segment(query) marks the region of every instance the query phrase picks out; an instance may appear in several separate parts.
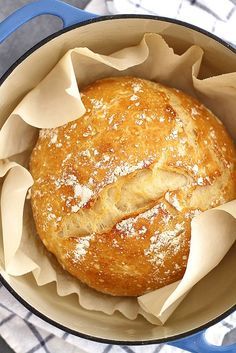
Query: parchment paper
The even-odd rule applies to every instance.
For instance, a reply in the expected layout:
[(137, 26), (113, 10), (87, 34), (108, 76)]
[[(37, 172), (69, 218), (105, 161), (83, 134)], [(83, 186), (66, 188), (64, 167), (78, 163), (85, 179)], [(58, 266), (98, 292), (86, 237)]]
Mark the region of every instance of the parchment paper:
[(64, 271), (42, 245), (35, 231), (29, 200), (25, 201), (27, 192), (33, 183), (32, 177), (27, 169), (29, 155), (37, 138), (38, 128), (50, 128), (59, 126), (83, 116), (85, 109), (80, 98), (79, 88), (99, 78), (123, 75), (132, 75), (160, 82), (180, 89), (198, 98), (221, 119), (234, 139), (236, 138), (236, 117), (231, 113), (236, 111), (236, 73), (222, 75), (201, 80), (197, 78), (204, 53), (200, 47), (192, 46), (182, 55), (176, 55), (159, 34), (146, 34), (137, 46), (123, 49), (109, 56), (100, 55), (86, 48), (76, 48), (67, 52), (47, 76), (31, 91), (27, 94), (14, 110), (5, 123), (0, 132), (0, 177), (6, 176), (3, 184), (1, 196), (1, 205), (5, 269), (10, 276), (21, 276), (32, 271), (38, 286), (56, 281), (58, 295), (63, 296), (77, 292), (80, 305), (89, 310), (98, 310), (110, 314), (118, 310), (128, 318), (134, 320), (139, 313), (153, 324), (163, 324), (195, 284), (218, 265), (236, 240), (236, 200), (217, 208), (205, 212), (194, 218), (191, 225), (191, 238), (190, 253), (186, 271), (182, 280), (137, 298), (112, 297), (97, 292), (84, 285)]

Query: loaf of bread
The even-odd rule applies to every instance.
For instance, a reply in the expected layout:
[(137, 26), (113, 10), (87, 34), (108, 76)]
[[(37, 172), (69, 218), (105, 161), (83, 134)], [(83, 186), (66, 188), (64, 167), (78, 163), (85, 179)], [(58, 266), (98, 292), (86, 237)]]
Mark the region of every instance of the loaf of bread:
[(142, 79), (131, 77), (116, 77), (99, 80), (80, 91), (86, 113), (78, 119), (58, 128), (41, 130), (30, 160), (30, 170), (34, 179), (31, 202), (37, 231), (46, 248), (54, 254), (64, 269), (84, 283), (100, 292), (117, 296), (138, 296), (169, 284), (182, 278), (185, 271), (190, 247), (191, 221), (193, 217), (203, 211), (217, 206), (236, 198), (235, 147), (221, 122), (205, 107), (195, 99), (176, 89)]

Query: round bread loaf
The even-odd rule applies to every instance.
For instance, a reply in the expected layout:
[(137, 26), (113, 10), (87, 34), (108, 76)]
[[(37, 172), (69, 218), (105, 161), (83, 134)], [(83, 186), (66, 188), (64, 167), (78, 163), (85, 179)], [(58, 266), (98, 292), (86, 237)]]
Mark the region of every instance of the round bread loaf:
[(99, 80), (80, 91), (86, 113), (78, 119), (59, 128), (41, 130), (37, 143), (31, 155), (30, 168), (34, 181), (32, 189), (32, 208), (37, 231), (46, 248), (54, 254), (64, 269), (84, 283), (101, 292), (118, 296), (138, 296), (169, 284), (182, 278), (186, 267), (190, 244), (190, 224), (193, 217), (203, 211), (234, 199), (236, 195), (235, 180), (235, 161), (236, 153), (234, 145), (221, 122), (206, 108), (195, 99), (176, 89), (142, 79), (130, 77), (117, 77)]

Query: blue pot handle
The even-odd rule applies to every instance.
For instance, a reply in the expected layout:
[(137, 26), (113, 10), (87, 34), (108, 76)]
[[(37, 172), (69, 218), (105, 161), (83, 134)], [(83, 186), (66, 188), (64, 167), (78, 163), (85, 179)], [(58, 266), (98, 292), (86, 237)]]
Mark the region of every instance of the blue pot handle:
[(202, 331), (202, 332), (195, 334), (179, 340), (168, 343), (170, 346), (174, 346), (185, 350), (192, 353), (235, 353), (236, 351), (236, 344), (234, 344), (226, 346), (216, 346), (211, 344), (207, 342), (205, 335), (205, 331)]
[(38, 0), (38, 1), (28, 4), (21, 8), (17, 10), (6, 19), (0, 23), (0, 44), (17, 29), (24, 24), (30, 20), (38, 16), (48, 14), (56, 16), (60, 18), (63, 22), (63, 28), (76, 24), (80, 22), (95, 18), (97, 15), (83, 11), (70, 5), (58, 0)]

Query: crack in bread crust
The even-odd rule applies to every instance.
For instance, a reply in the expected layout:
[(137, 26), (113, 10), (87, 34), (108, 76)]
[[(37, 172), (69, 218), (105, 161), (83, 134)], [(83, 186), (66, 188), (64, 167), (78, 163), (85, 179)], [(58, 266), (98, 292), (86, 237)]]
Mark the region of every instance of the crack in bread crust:
[(160, 170), (153, 167), (153, 169), (145, 169), (134, 173), (126, 177), (122, 177), (113, 184), (106, 187), (99, 195), (92, 207), (83, 209), (76, 214), (71, 214), (68, 220), (65, 218), (62, 236), (82, 236), (94, 233), (100, 233), (109, 231), (113, 226), (121, 220), (134, 214), (138, 214), (149, 208), (169, 190), (175, 190), (187, 185), (191, 181), (184, 176), (180, 174)]

